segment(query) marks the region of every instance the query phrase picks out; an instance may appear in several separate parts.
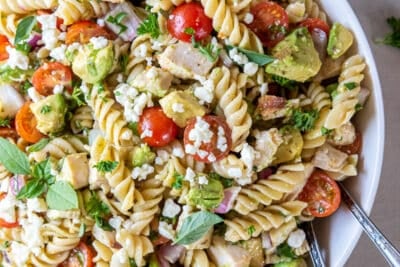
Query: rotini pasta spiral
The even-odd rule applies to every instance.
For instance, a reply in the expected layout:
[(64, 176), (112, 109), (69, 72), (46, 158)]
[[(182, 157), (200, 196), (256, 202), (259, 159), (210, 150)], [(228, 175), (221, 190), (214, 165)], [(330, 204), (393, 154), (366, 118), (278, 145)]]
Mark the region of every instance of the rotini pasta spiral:
[(1, 163), (0, 166), (0, 180), (6, 179), (7, 178), (11, 176), (11, 174)]
[(81, 1), (77, 0), (59, 0), (58, 6), (55, 12), (56, 16), (63, 19), (63, 23), (66, 25), (69, 25), (80, 20), (88, 20), (88, 19), (100, 17), (106, 14), (110, 9), (109, 3), (101, 2), (102, 1), (84, 0)]
[(218, 100), (218, 105), (222, 108), (228, 124), (232, 132), (232, 150), (237, 152), (241, 150), (241, 147), (245, 141), (250, 132), (250, 128), (252, 123), (252, 119), (247, 111), (248, 106), (246, 102), (243, 98), (243, 95), (237, 86), (235, 79), (226, 67), (215, 68), (210, 75), (209, 79), (213, 81), (216, 96)]
[(157, 12), (161, 10), (167, 11), (171, 9), (174, 6), (178, 6), (184, 3), (188, 3), (193, 1), (191, 0), (146, 0), (146, 4), (152, 7), (152, 12)]
[(14, 1), (6, 0), (0, 0), (0, 12), (6, 14), (16, 13), (19, 14), (26, 14), (31, 12), (34, 11), (42, 9), (52, 9), (57, 6), (58, 1), (56, 0), (37, 0), (33, 1), (23, 0), (12, 0)]
[(11, 41), (13, 41), (14, 40), (16, 31), (20, 18), (18, 15), (14, 14), (9, 14), (7, 15), (1, 12), (0, 13), (0, 34), (7, 36), (7, 38)]
[(260, 204), (267, 206), (284, 198), (284, 195), (295, 191), (297, 187), (302, 186), (307, 178), (306, 175), (306, 169), (309, 167), (302, 164), (281, 166), (276, 173), (272, 175), (267, 179), (259, 180), (248, 186), (242, 188), (234, 204), (234, 210), (243, 215), (247, 215), (252, 211), (257, 210)]
[[(341, 73), (339, 77), (339, 83), (336, 96), (334, 96), (332, 103), (332, 108), (327, 117), (324, 126), (328, 129), (335, 129), (348, 122), (356, 112), (356, 106), (358, 103), (358, 95), (360, 91), (360, 84), (364, 77), (363, 72), (366, 66), (363, 58), (359, 55), (354, 55), (346, 60), (343, 65)], [(351, 89), (346, 88), (350, 85), (352, 86), (354, 85), (355, 87)]]
[(204, 250), (190, 250), (186, 251), (184, 256), (182, 260), (181, 259), (181, 264), (185, 267), (214, 267), (215, 265), (209, 258), (207, 254)]
[(151, 59), (153, 51), (152, 46), (151, 40), (151, 36), (147, 34), (138, 37), (131, 43), (130, 49), (127, 66), (126, 65), (127, 82), (129, 83), (133, 81), (137, 75), (144, 71), (147, 65), (146, 60), (147, 58)]
[(205, 9), (205, 13), (209, 18), (213, 19), (213, 25), (214, 29), (218, 32), (218, 36), (223, 39), (227, 38), (232, 45), (237, 45), (243, 48), (254, 50), (260, 53), (263, 53), (263, 47), (261, 42), (257, 36), (245, 25), (239, 21), (239, 17), (232, 11), (231, 7), (227, 4), (225, 0), (202, 0), (201, 2)]
[[(279, 205), (272, 205), (264, 209), (258, 210), (250, 213), (245, 216), (239, 216), (231, 220), (225, 220), (225, 224), (227, 225), (227, 230), (225, 234), (225, 240), (232, 242), (236, 242), (242, 240), (247, 240), (253, 237), (257, 237), (264, 231), (269, 231), (278, 228), (286, 222), (295, 217), (300, 215), (302, 211), (307, 205), (307, 203), (299, 201), (289, 201), (291, 202), (286, 202)], [(249, 227), (253, 227), (254, 231), (248, 231)]]

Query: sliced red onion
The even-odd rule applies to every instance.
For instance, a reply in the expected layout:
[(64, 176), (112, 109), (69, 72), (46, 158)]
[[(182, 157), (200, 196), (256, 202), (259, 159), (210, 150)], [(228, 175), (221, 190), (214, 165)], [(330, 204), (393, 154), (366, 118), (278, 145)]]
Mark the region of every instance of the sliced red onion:
[(19, 193), (22, 188), (26, 183), (25, 178), (23, 175), (14, 175), (10, 180), (10, 185), (11, 193), (15, 196)]
[(159, 256), (157, 256), (157, 261), (158, 259), (159, 266), (164, 267), (169, 267), (171, 266), (169, 262), (164, 258)]
[(183, 254), (185, 251), (185, 247), (184, 247), (180, 245), (174, 245), (169, 244), (162, 246), (158, 252), (158, 257), (162, 259), (164, 259), (170, 263), (176, 263)]
[(32, 49), (34, 49), (39, 46), (39, 41), (42, 40), (42, 35), (38, 33), (34, 33), (31, 37), (29, 41), (28, 42), (28, 43)]
[(313, 30), (311, 34), (314, 44), (315, 48), (318, 52), (321, 60), (325, 59), (326, 55), (326, 50), (328, 41), (328, 37), (326, 33), (322, 30), (316, 28), (316, 29)]
[(220, 57), (224, 65), (229, 68), (233, 66), (234, 62), (232, 60), (228, 55), (228, 54), (225, 49), (221, 49), (220, 53)]
[(6, 251), (3, 250), (2, 252), (3, 258), (5, 261), (5, 262), (10, 263), (11, 263), (11, 262)]
[[(125, 41), (132, 41), (136, 38), (137, 34), (136, 30), (142, 21), (136, 13), (134, 7), (131, 3), (127, 2), (123, 2), (110, 11), (105, 17), (105, 21), (108, 28), (110, 29)], [(121, 26), (114, 23), (108, 21), (108, 18), (112, 17), (116, 17), (117, 15), (124, 13), (128, 14), (122, 19), (121, 24), (127, 27), (125, 31), (121, 32)]]
[(358, 95), (359, 104), (363, 106), (364, 106), (370, 94), (370, 91), (367, 89), (363, 87), (362, 86)]
[(270, 175), (274, 174), (275, 173), (275, 169), (271, 167), (268, 167), (264, 169), (257, 173), (258, 179), (268, 179)]
[(231, 187), (224, 190), (224, 198), (222, 202), (220, 204), (214, 211), (215, 213), (224, 214), (228, 212), (232, 209), (234, 202), (234, 201), (236, 198), (241, 189), (240, 187)]
[(263, 232), (261, 237), (262, 239), (262, 246), (264, 249), (268, 249), (272, 248), (272, 242), (270, 237), (269, 232)]

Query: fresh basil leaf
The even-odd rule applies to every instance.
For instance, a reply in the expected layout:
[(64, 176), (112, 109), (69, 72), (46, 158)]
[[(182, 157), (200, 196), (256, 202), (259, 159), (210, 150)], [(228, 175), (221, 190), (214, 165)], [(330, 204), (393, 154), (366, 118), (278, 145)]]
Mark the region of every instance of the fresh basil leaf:
[(21, 43), (27, 39), (35, 26), (37, 23), (36, 17), (34, 16), (30, 16), (23, 18), (18, 24), (14, 41), (14, 45), (17, 45)]
[(55, 178), (54, 175), (51, 174), (51, 163), (49, 159), (46, 160), (41, 162), (37, 164), (33, 167), (33, 170), (32, 175), (36, 178), (40, 179), (44, 179), (49, 185), (54, 183), (55, 182)]
[(215, 214), (207, 211), (201, 211), (194, 213), (187, 217), (184, 221), (180, 230), (177, 235), (177, 237), (174, 241), (174, 244), (187, 245), (192, 243), (198, 240), (205, 235), (213, 225), (223, 222), (222, 218)]
[(35, 178), (30, 180), (29, 180), (25, 186), (20, 190), (16, 197), (18, 198), (16, 199), (33, 198), (37, 197), (39, 196), (46, 191), (46, 184), (44, 180), (43, 179), (39, 179)]
[(41, 150), (50, 142), (50, 138), (42, 138), (41, 140), (33, 145), (29, 146), (27, 149), (28, 152), (36, 152)]
[(246, 55), (249, 60), (250, 61), (255, 63), (259, 65), (260, 66), (264, 66), (274, 61), (276, 59), (268, 55), (259, 53), (257, 52), (230, 45), (226, 45), (226, 47), (228, 50), (229, 51), (235, 48), (237, 48), (239, 52), (240, 52)]
[(67, 210), (71, 209), (78, 208), (78, 200), (77, 193), (69, 183), (65, 181), (58, 181), (50, 186), (46, 196), (46, 201), (50, 209), (61, 210)]
[(28, 159), (26, 155), (21, 151), (19, 149), (16, 145), (12, 144), (11, 142), (4, 138), (0, 137), (0, 163), (2, 163), (6, 169), (12, 173), (17, 174), (22, 174), (26, 175), (30, 174), (30, 167)]
[(92, 194), (89, 200), (86, 205), (86, 210), (89, 216), (93, 217), (93, 218), (97, 216), (101, 217), (106, 216), (110, 214), (110, 210), (106, 203), (102, 202), (101, 199), (99, 199), (95, 193), (92, 193)]

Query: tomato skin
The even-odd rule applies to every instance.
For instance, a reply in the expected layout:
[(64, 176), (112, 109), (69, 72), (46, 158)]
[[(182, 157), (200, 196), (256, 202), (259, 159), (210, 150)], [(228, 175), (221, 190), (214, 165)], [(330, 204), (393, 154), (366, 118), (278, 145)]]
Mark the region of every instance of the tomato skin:
[(212, 20), (205, 15), (203, 7), (198, 3), (191, 3), (183, 4), (174, 9), (167, 22), (167, 28), (170, 34), (176, 38), (182, 41), (186, 42), (190, 42), (192, 35), (185, 33), (185, 29), (192, 28), (194, 31), (195, 40), (199, 41), (209, 37), (213, 29), (212, 26)]
[(37, 123), (36, 119), (30, 108), (30, 106), (31, 102), (29, 101), (23, 105), (17, 113), (16, 116), (15, 122), (16, 130), (19, 136), (20, 136), (27, 141), (31, 143), (35, 143), (37, 142), (45, 136), (43, 134), (39, 132), (36, 127)]
[(355, 154), (359, 154), (361, 153), (362, 143), (362, 135), (361, 133), (357, 131), (356, 134), (356, 138), (352, 144), (341, 146), (336, 147), (343, 152), (350, 155)]
[[(94, 265), (93, 260), (95, 252), (93, 250), (90, 246), (88, 246), (85, 242), (81, 241), (76, 248), (74, 248), (69, 257), (63, 262), (58, 266), (61, 267), (93, 267)], [(83, 262), (83, 266), (81, 263), (79, 257), (78, 259), (78, 254), (82, 255)]]
[[(14, 228), (19, 226), (19, 222), (18, 221), (12, 222), (8, 222), (0, 218), (0, 227), (9, 228)], [(0, 194), (0, 200), (4, 199), (7, 195), (8, 194), (4, 192)]]
[(72, 94), (72, 72), (70, 67), (66, 66), (61, 63), (57, 62), (49, 62), (45, 63), (35, 71), (32, 77), (32, 83), (35, 88), (41, 95), (47, 96), (53, 94), (53, 90), (56, 85), (62, 85), (68, 91)]
[(308, 180), (301, 193), (299, 194), (298, 199), (308, 203), (308, 208), (307, 206), (306, 211), (315, 217), (325, 217), (329, 216), (335, 212), (338, 208), (340, 204), (341, 200), (341, 196), (340, 189), (337, 183), (322, 170), (315, 170), (312, 174)]
[[(207, 115), (201, 118), (210, 125), (209, 129), (214, 133), (209, 143), (202, 143), (198, 149), (208, 152), (206, 156), (201, 157), (201, 156), (197, 154), (193, 155), (194, 159), (201, 162), (210, 163), (220, 160), (226, 157), (229, 153), (231, 149), (232, 145), (231, 130), (224, 119), (217, 116)], [(190, 133), (195, 127), (198, 118), (192, 118), (188, 123), (185, 129), (184, 134), (184, 141), (185, 147), (188, 145), (193, 145), (194, 143), (190, 138)], [(218, 129), (220, 126), (224, 130), (226, 141), (227, 146), (225, 151), (221, 151), (217, 148), (218, 138)], [(211, 161), (208, 156), (212, 153), (215, 157), (215, 161)]]
[(8, 59), (9, 56), (7, 51), (6, 48), (7, 46), (11, 46), (10, 42), (9, 42), (7, 37), (4, 35), (0, 35), (0, 61), (2, 61)]
[(329, 36), (330, 28), (328, 24), (322, 20), (318, 18), (308, 18), (298, 24), (301, 27), (306, 27), (311, 34), (314, 30), (321, 30), (325, 32), (327, 36)]
[(151, 147), (163, 147), (171, 142), (176, 139), (179, 130), (178, 126), (174, 123), (172, 119), (168, 118), (160, 107), (152, 107), (145, 109), (140, 117), (138, 127), (139, 134), (142, 135), (146, 131), (151, 132), (152, 137), (148, 136), (141, 139)]
[(259, 37), (265, 47), (269, 48), (273, 47), (284, 38), (289, 26), (289, 19), (287, 14), (285, 10), (278, 4), (274, 2), (266, 1), (261, 1), (251, 7), (251, 12), (255, 18), (252, 23), (248, 24), (248, 27)]
[(77, 42), (84, 44), (88, 43), (92, 37), (98, 37), (102, 36), (108, 39), (114, 39), (114, 35), (111, 33), (105, 28), (100, 26), (94, 22), (90, 21), (82, 21), (75, 23), (68, 28), (67, 30), (65, 43), (68, 45)]

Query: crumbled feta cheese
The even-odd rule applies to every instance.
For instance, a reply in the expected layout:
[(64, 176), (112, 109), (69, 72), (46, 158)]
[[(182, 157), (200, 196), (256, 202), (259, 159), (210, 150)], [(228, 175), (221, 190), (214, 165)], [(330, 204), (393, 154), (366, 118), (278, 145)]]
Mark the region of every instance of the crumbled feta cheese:
[(152, 137), (153, 135), (153, 131), (149, 130), (150, 129), (145, 129), (145, 132), (144, 130), (140, 137), (143, 139), (147, 137)]
[(102, 27), (106, 26), (105, 25), (105, 23), (104, 19), (99, 19), (101, 18), (97, 19), (97, 24)]
[(147, 66), (152, 66), (153, 64), (153, 58), (151, 57), (145, 57), (146, 62)]
[(22, 240), (31, 250), (35, 248), (39, 248), (44, 245), (43, 244), (43, 238), (40, 230), (42, 226), (44, 221), (43, 218), (37, 215), (32, 213), (28, 213), (28, 216), (29, 215), (27, 219), (22, 219), (21, 218), (20, 223), (23, 229), (23, 232), (21, 238)]
[(123, 221), (122, 217), (118, 216), (115, 216), (109, 219), (109, 223), (113, 228), (117, 230), (121, 228)]
[(268, 83), (262, 83), (259, 89), (261, 96), (266, 95), (268, 91)]
[(145, 164), (140, 167), (135, 167), (132, 171), (131, 175), (133, 179), (141, 181), (146, 179), (148, 175), (152, 174), (154, 171), (154, 167), (148, 164)]
[(258, 65), (256, 63), (252, 62), (249, 62), (244, 65), (244, 73), (250, 76), (251, 76), (257, 73), (258, 69)]
[(161, 165), (168, 161), (169, 157), (170, 156), (168, 152), (164, 150), (157, 150), (157, 157), (155, 158), (155, 162), (157, 165)]
[(81, 45), (80, 43), (76, 42), (75, 42), (71, 44), (67, 47), (67, 51), (65, 52), (70, 53), (71, 53), (71, 54), (75, 52), (75, 51), (80, 49)]
[(224, 131), (223, 127), (219, 126), (218, 129), (217, 145), (217, 149), (221, 151), (221, 152), (225, 152), (228, 148), (227, 141), (225, 133), (225, 129)]
[(190, 144), (185, 144), (185, 151), (187, 154), (194, 155), (198, 152), (197, 151), (196, 147)]
[(230, 58), (235, 62), (240, 65), (243, 65), (249, 62), (249, 61), (246, 55), (240, 52), (239, 52), (237, 48), (234, 48), (230, 50), (229, 53)]
[(170, 198), (165, 201), (164, 206), (162, 212), (162, 216), (170, 218), (173, 218), (177, 216), (181, 211), (181, 207), (172, 200), (174, 199), (170, 199)]
[(208, 180), (206, 176), (202, 175), (198, 177), (198, 183), (202, 185), (203, 184), (208, 184)]
[(179, 158), (183, 158), (184, 156), (185, 155), (183, 150), (181, 146), (177, 147), (173, 147), (172, 151), (172, 155)]
[(57, 84), (53, 89), (53, 93), (56, 94), (62, 94), (64, 90), (64, 89), (63, 85), (59, 84)]
[(152, 47), (153, 50), (160, 51), (162, 48), (162, 42), (156, 41), (158, 40), (153, 40)]
[(201, 158), (203, 159), (207, 157), (209, 154), (210, 153), (204, 150), (198, 149), (197, 151), (197, 155)]
[(209, 123), (204, 120), (200, 117), (197, 117), (194, 126), (194, 128), (189, 132), (188, 137), (189, 140), (194, 142), (194, 146), (198, 148), (199, 147), (204, 143), (208, 143), (212, 141), (211, 140), (214, 134), (213, 133), (210, 129), (210, 127)]
[(31, 198), (27, 199), (27, 207), (28, 211), (35, 212), (43, 212), (47, 211), (47, 206), (45, 200), (42, 198)]
[(243, 175), (242, 169), (237, 167), (232, 167), (230, 168), (229, 168), (227, 172), (230, 177), (235, 178), (241, 178)]
[(183, 113), (185, 112), (184, 108), (184, 105), (181, 103), (173, 103), (172, 106), (172, 110), (177, 113)]
[(255, 156), (256, 152), (252, 146), (251, 146), (247, 143), (246, 142), (243, 146), (243, 147), (240, 154), (241, 154), (241, 159), (248, 169), (251, 170), (253, 169)]
[(52, 14), (43, 14), (45, 15), (36, 16), (37, 21), (41, 24), (42, 31), (43, 30), (52, 29), (56, 29), (57, 27), (57, 19), (56, 15)]
[(9, 186), (10, 184), (9, 179), (6, 178), (6, 179), (1, 180), (0, 183), (0, 192), (8, 192)]
[(135, 57), (145, 58), (147, 56), (148, 48), (147, 50), (147, 46), (144, 42), (143, 44), (139, 45), (134, 51), (133, 53)]
[(17, 202), (14, 195), (10, 193), (8, 193), (5, 198), (3, 198), (0, 202), (0, 218), (6, 221), (11, 222), (15, 222), (16, 220), (16, 214), (15, 209)]
[(216, 160), (216, 158), (214, 154), (212, 153), (210, 153), (207, 158), (209, 162), (215, 162)]
[(196, 174), (192, 169), (188, 167), (186, 170), (186, 173), (184, 178), (185, 180), (191, 182), (189, 183), (194, 183), (195, 181)]
[(37, 102), (45, 98), (43, 97), (45, 96), (43, 96), (37, 92), (35, 88), (33, 87), (32, 87), (27, 90), (28, 95), (33, 102)]
[(301, 246), (305, 240), (306, 236), (304, 231), (301, 229), (297, 229), (299, 230), (294, 231), (291, 233), (290, 234), (287, 241), (288, 245), (293, 248), (297, 248), (301, 247)]
[(65, 41), (66, 37), (66, 32), (61, 32), (58, 36), (58, 40), (63, 41)]
[(115, 94), (117, 102), (121, 104), (124, 108), (124, 115), (127, 121), (132, 122), (138, 122), (140, 116), (143, 112), (144, 108), (153, 106), (152, 97), (150, 93), (143, 93), (139, 94), (139, 93), (136, 89), (132, 87), (127, 84), (119, 84), (115, 90)]
[(13, 69), (18, 68), (22, 70), (27, 70), (29, 67), (29, 57), (12, 47), (11, 46), (7, 46), (6, 48), (7, 54), (8, 52), (9, 57), (6, 64), (7, 65), (11, 68)]
[(17, 266), (25, 266), (26, 262), (28, 259), (30, 252), (30, 251), (29, 247), (17, 241), (12, 241), (10, 248), (10, 251), (9, 255), (12, 260), (16, 265)]
[(208, 103), (212, 103), (212, 102), (214, 98), (214, 85), (213, 81), (209, 80), (207, 80), (202, 83), (202, 86), (196, 87), (194, 89), (194, 95), (199, 99), (201, 104)]
[(57, 47), (50, 51), (50, 57), (54, 58), (57, 61), (62, 62), (66, 62), (66, 55), (65, 57), (67, 46), (64, 44), (63, 44), (58, 47)]
[(175, 229), (174, 231), (173, 226), (163, 221), (160, 221), (159, 224), (159, 229), (158, 227), (159, 233), (160, 235), (165, 237), (171, 240), (174, 240), (175, 236)]
[(93, 48), (96, 50), (104, 48), (108, 45), (108, 39), (107, 39), (102, 36), (98, 36), (100, 37), (93, 37), (90, 39), (90, 43), (93, 44)]
[(251, 13), (246, 13), (243, 20), (246, 24), (251, 24), (254, 20), (254, 15)]
[(45, 48), (49, 50), (50, 50), (54, 49), (57, 45), (58, 41), (59, 31), (56, 29), (47, 29), (42, 31), (42, 40)]

